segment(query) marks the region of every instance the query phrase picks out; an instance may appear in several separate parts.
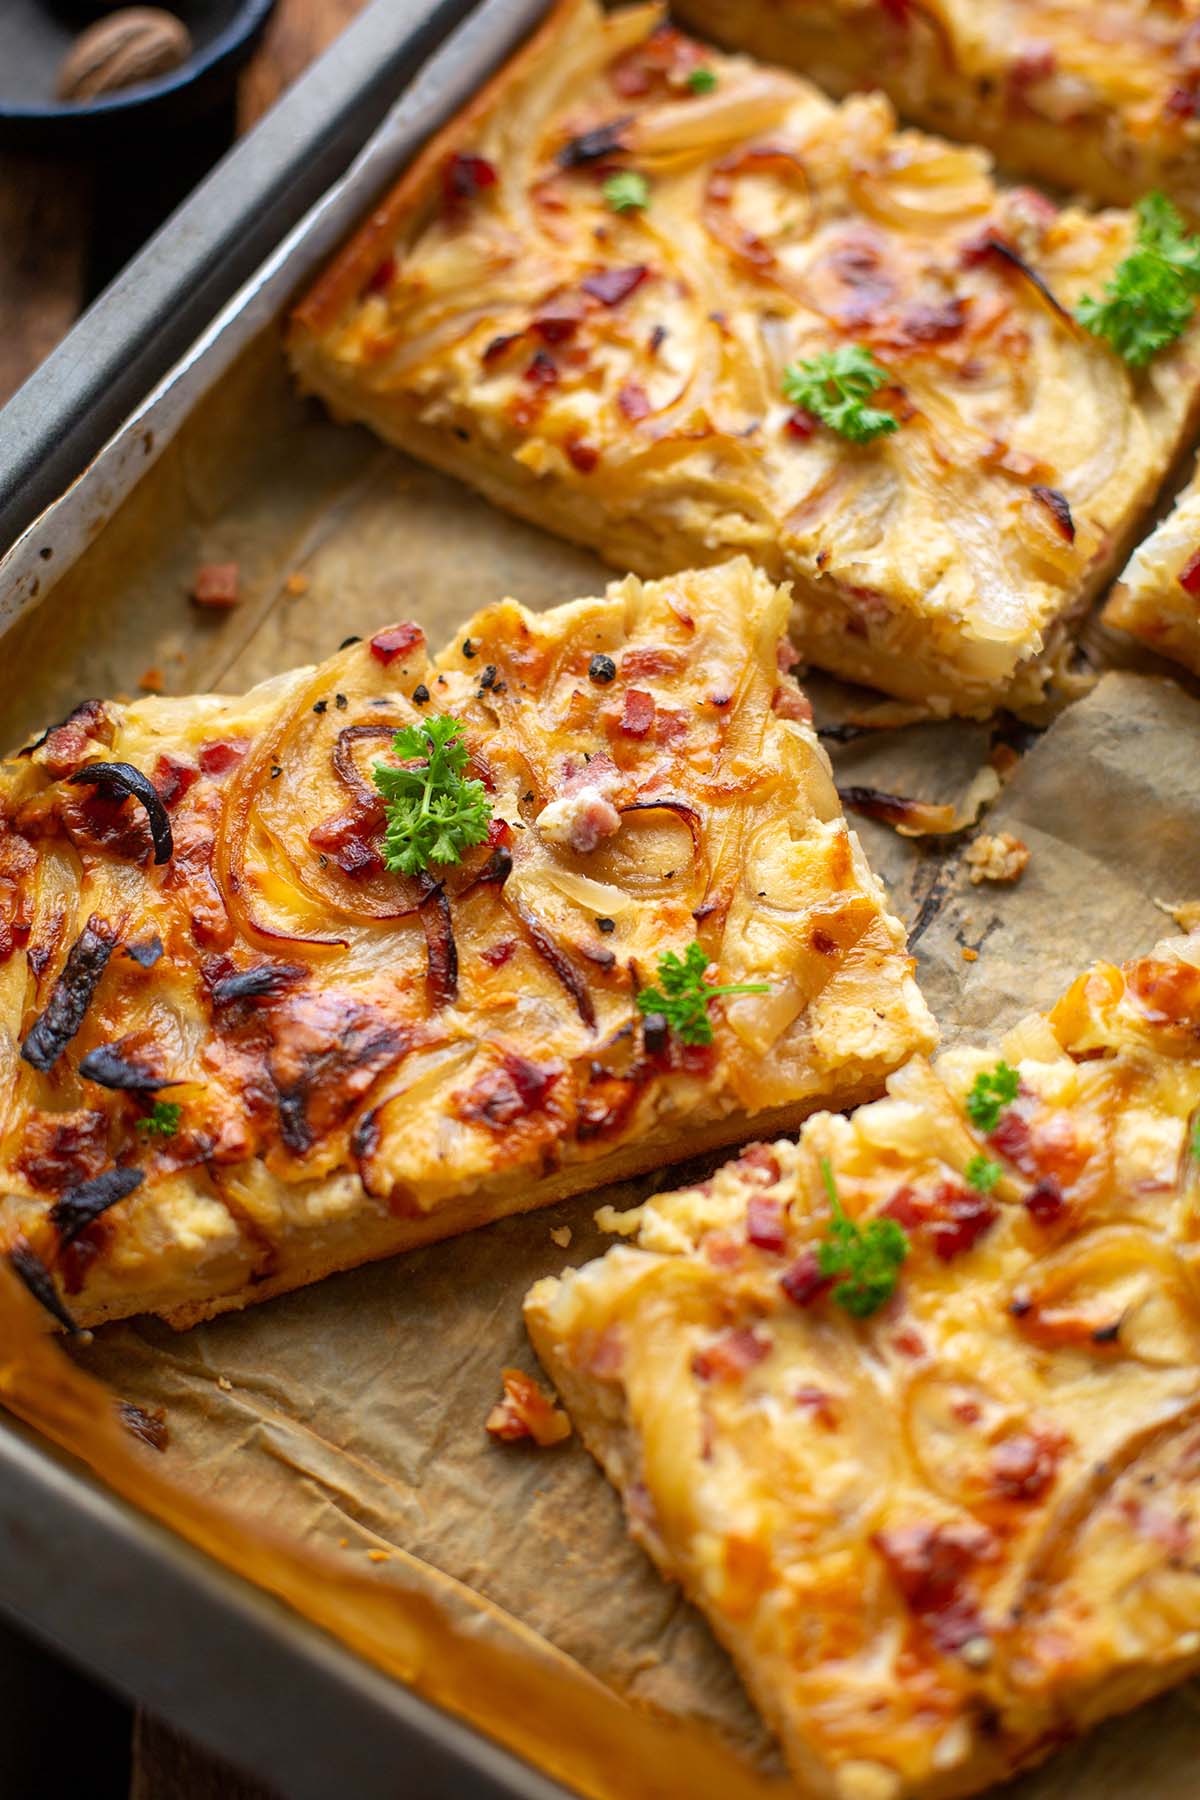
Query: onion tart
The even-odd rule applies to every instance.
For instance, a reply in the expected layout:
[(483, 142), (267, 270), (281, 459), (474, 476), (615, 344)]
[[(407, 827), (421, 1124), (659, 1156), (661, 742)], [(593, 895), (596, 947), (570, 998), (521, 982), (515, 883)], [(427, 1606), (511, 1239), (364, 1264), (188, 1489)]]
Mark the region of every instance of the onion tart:
[(1128, 1708), (1200, 1667), (1200, 938), (1190, 937), (1125, 966), (1095, 966), (1053, 1007), (986, 1052), (948, 1051), (933, 1068), (919, 1057), (890, 1079), (889, 1096), (847, 1118), (824, 1113), (806, 1122), (798, 1142), (753, 1145), (708, 1181), (603, 1222), (637, 1241), (532, 1290), (526, 1314), (535, 1345), (585, 1439), (623, 1495), (634, 1535), (704, 1611), (780, 1739), (802, 1791), (836, 1800), (951, 1799), (1007, 1777), (1106, 1715)]
[(1171, 657), (1200, 675), (1200, 471), (1181, 492), (1171, 513), (1134, 553), (1119, 582), (1114, 587), (1104, 612), (1105, 622), (1137, 636), (1162, 655)]
[(180, 1325), (680, 1156), (797, 1122), (815, 1106), (880, 1093), (887, 1074), (934, 1035), (898, 925), (845, 822), (801, 693), (778, 661), (789, 601), (745, 560), (652, 586), (634, 580), (537, 617), (508, 600), (481, 612), (432, 660), (419, 627), (401, 623), (245, 695), (86, 704), (0, 771), (0, 1007), (4, 1108), (2, 1233), (14, 1265), (60, 1320), (84, 1324), (151, 1310)]
[(897, 129), (889, 103), (878, 94), (834, 105), (799, 77), (712, 52), (665, 26), (654, 6), (602, 15), (591, 0), (561, 0), (540, 33), (427, 150), (300, 305), (290, 331), (291, 357), (303, 385), (405, 449), (473, 482), (493, 500), (646, 576), (747, 553), (774, 579), (793, 583), (793, 638), (810, 661), (936, 710), (975, 713), (1037, 701), (1066, 647), (1069, 623), (1122, 565), (1142, 520), (1197, 413), (1200, 372), (1191, 251), (1151, 220), (1171, 269), (1159, 298), (1175, 300), (1145, 362), (1130, 363), (1099, 319), (1140, 227), (1128, 214), (1060, 210), (1031, 191), (998, 191), (985, 153)]

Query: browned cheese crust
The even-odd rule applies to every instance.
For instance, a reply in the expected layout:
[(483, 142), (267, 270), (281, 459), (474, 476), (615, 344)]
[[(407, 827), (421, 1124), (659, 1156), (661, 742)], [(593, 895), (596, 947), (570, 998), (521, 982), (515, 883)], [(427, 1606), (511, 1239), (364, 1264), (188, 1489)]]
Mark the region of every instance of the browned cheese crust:
[(903, 116), (932, 129), (990, 147), (1006, 170), (1114, 204), (1130, 204), (1152, 187), (1162, 188), (1194, 216), (1200, 216), (1200, 7), (1195, 0), (679, 0), (676, 10), (684, 22), (729, 46), (789, 64), (835, 94), (876, 86), (887, 93)]
[[(88, 704), (0, 770), (0, 1051), (3, 1058), (2, 1236), (33, 1281), (44, 1268), (81, 1324), (151, 1310), (182, 1324), (681, 1156), (796, 1122), (817, 1104), (864, 1097), (933, 1033), (896, 923), (843, 817), (801, 693), (778, 664), (788, 598), (743, 562), (648, 587), (633, 579), (538, 617), (507, 600), (470, 619), (450, 648), (431, 658), (419, 627), (401, 624), (240, 696)], [(492, 816), (487, 841), (410, 879), (383, 866), (384, 809), (372, 769), (396, 763), (394, 732), (436, 714), (457, 719)], [(711, 1046), (645, 1037), (634, 995), (656, 977), (657, 958), (698, 938), (723, 982), (766, 982), (769, 992), (713, 1002)], [(149, 803), (128, 794), (129, 777), (149, 783)], [(117, 787), (98, 765), (125, 768)]]
[[(753, 1145), (706, 1182), (600, 1221), (634, 1241), (532, 1290), (525, 1311), (535, 1345), (582, 1435), (623, 1495), (633, 1534), (704, 1611), (780, 1740), (803, 1792), (838, 1800), (949, 1800), (1006, 1778), (1109, 1714), (1127, 1709), (1200, 1668), (1200, 945), (1192, 936), (1120, 968), (1102, 963), (1080, 978), (1047, 1016), (1029, 1019), (990, 1051), (950, 1051), (933, 1067), (919, 1057), (889, 1080), (889, 1096), (846, 1118), (823, 1113), (806, 1122), (798, 1142)], [(866, 1232), (880, 1219), (909, 1240), (894, 1294), (863, 1319), (846, 1311), (820, 1249), (838, 1238), (830, 1186), (844, 1217)]]
[[(1196, 415), (1200, 378), (1195, 327), (1138, 376), (1070, 316), (1082, 295), (1098, 296), (1132, 241), (1129, 214), (1060, 210), (1032, 190), (998, 191), (985, 153), (898, 129), (889, 103), (876, 93), (835, 105), (798, 76), (712, 51), (663, 25), (655, 6), (602, 15), (590, 0), (562, 0), (540, 33), (427, 150), (295, 312), (289, 351), (302, 385), (413, 453), (477, 485), (489, 498), (646, 576), (747, 552), (774, 578), (793, 583), (793, 638), (812, 662), (946, 713), (1035, 704), (1067, 650), (1070, 624), (1119, 568)], [(887, 377), (874, 402), (899, 422), (893, 433), (856, 444), (784, 399), (784, 369), (849, 344), (868, 348)]]

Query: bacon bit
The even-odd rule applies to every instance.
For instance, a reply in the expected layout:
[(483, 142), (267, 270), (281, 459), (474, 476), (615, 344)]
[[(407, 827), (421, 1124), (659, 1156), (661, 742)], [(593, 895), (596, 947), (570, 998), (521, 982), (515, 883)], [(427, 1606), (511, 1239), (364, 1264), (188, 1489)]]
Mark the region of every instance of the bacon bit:
[(41, 740), (21, 755), (30, 755), (57, 780), (80, 767), (90, 749), (98, 743), (109, 749), (116, 740), (116, 727), (103, 701), (89, 700), (80, 704), (58, 725), (47, 731)]
[(564, 442), (564, 450), (569, 461), (576, 470), (584, 475), (592, 473), (600, 461), (600, 451), (594, 446), (575, 436), (571, 436)]
[(1058, 60), (1055, 48), (1052, 44), (1034, 41), (1017, 48), (1011, 63), (1010, 84), (1017, 93), (1052, 76), (1058, 67)]
[(687, 652), (666, 645), (647, 645), (629, 649), (623, 653), (620, 664), (622, 677), (628, 681), (635, 681), (641, 678), (661, 676), (682, 673), (688, 666)]
[(798, 1389), (793, 1397), (796, 1404), (811, 1412), (817, 1423), (827, 1430), (832, 1431), (837, 1429), (839, 1421), (838, 1412), (830, 1395), (817, 1386), (805, 1386)]
[(138, 686), (148, 693), (160, 693), (165, 685), (165, 677), (162, 671), (156, 666), (150, 666), (138, 677)]
[(675, 92), (686, 90), (688, 74), (702, 62), (705, 53), (697, 43), (666, 23), (657, 27), (644, 42), (623, 53), (611, 65), (609, 77), (615, 91), (624, 98), (643, 98), (657, 88)]
[(620, 268), (605, 268), (585, 277), (580, 284), (583, 291), (607, 307), (615, 307), (631, 295), (646, 279), (650, 271), (646, 265), (638, 264)]
[(1169, 117), (1195, 118), (1200, 110), (1200, 90), (1182, 85), (1175, 85), (1169, 94), (1165, 103), (1165, 110)]
[(1066, 1444), (1060, 1437), (1047, 1434), (1021, 1432), (1001, 1441), (993, 1451), (990, 1463), (989, 1480), (991, 1488), (999, 1497), (1019, 1501), (1034, 1501), (1042, 1498), (1056, 1480), (1059, 1454)]
[(967, 321), (967, 304), (961, 296), (953, 296), (938, 304), (918, 303), (911, 306), (901, 315), (895, 335), (888, 340), (903, 346), (909, 344), (923, 345), (947, 342), (962, 333)]
[(1193, 598), (1200, 598), (1200, 548), (1188, 558), (1179, 573), (1177, 579), (1181, 587)]
[(926, 1231), (935, 1253), (942, 1261), (949, 1261), (972, 1248), (998, 1217), (997, 1206), (985, 1196), (948, 1181), (942, 1181), (932, 1195), (922, 1195), (906, 1184), (897, 1190), (883, 1209), (883, 1215), (893, 1219), (908, 1231), (920, 1229)]
[(618, 408), (624, 417), (631, 422), (636, 422), (646, 417), (654, 410), (644, 387), (639, 383), (630, 381), (622, 384), (617, 393), (616, 400)]
[(37, 864), (37, 854), (24, 838), (6, 832), (0, 835), (0, 961), (6, 960), (18, 946), (28, 944), (34, 921), (34, 888), (30, 877)]
[(480, 1123), (494, 1129), (503, 1129), (534, 1112), (544, 1110), (551, 1090), (560, 1078), (562, 1068), (538, 1065), (515, 1053), (507, 1053), (499, 1065), (481, 1075), (459, 1102), (459, 1116), (465, 1120)]
[(245, 756), (249, 748), (248, 739), (211, 742), (202, 747), (198, 757), (199, 767), (203, 774), (211, 778), (218, 778), (230, 772)]
[(402, 622), (377, 632), (369, 641), (369, 648), (372, 655), (386, 666), (424, 643), (425, 635), (421, 628), (413, 622)]
[(165, 752), (159, 754), (156, 760), (151, 779), (165, 807), (169, 809), (180, 801), (199, 777), (200, 771), (196, 765), (184, 762)]
[(63, 1113), (30, 1112), (25, 1122), (18, 1165), (33, 1187), (59, 1193), (99, 1174), (108, 1160), (107, 1141), (108, 1122), (104, 1111), (82, 1109)]
[(363, 290), (364, 296), (384, 294), (390, 289), (396, 277), (398, 269), (397, 258), (389, 253), (378, 265), (368, 280)]
[(1057, 1223), (1062, 1217), (1066, 1209), (1066, 1202), (1059, 1182), (1052, 1176), (1042, 1176), (1025, 1199), (1024, 1203), (1030, 1215), (1038, 1225), (1047, 1228)]
[(1033, 485), (1030, 490), (1032, 497), (1047, 510), (1060, 534), (1069, 544), (1075, 541), (1076, 530), (1068, 501), (1059, 490), (1044, 485)]
[(576, 1139), (581, 1142), (591, 1141), (609, 1131), (618, 1131), (624, 1128), (650, 1074), (645, 1068), (623, 1077), (611, 1073), (598, 1064), (593, 1064), (588, 1089), (579, 1099), (575, 1130)]
[(808, 1249), (780, 1276), (780, 1285), (789, 1300), (798, 1307), (806, 1308), (819, 1298), (832, 1283), (832, 1278), (824, 1275), (821, 1269), (818, 1254), (815, 1249)]
[(984, 1634), (977, 1602), (966, 1586), (967, 1578), (979, 1563), (996, 1560), (997, 1546), (991, 1533), (975, 1523), (946, 1522), (933, 1525), (925, 1523), (878, 1532), (872, 1537), (908, 1607), (941, 1650), (955, 1652), (972, 1637)]
[(903, 1327), (894, 1334), (892, 1340), (893, 1345), (900, 1354), (916, 1359), (924, 1357), (926, 1353), (926, 1346), (919, 1332), (914, 1327)]
[(517, 949), (517, 940), (509, 938), (485, 947), (480, 953), (481, 959), (491, 968), (499, 968), (509, 961)]
[(619, 723), (619, 729), (626, 735), (637, 738), (644, 738), (654, 726), (656, 709), (653, 697), (642, 689), (630, 688), (625, 694), (622, 714)]
[(799, 441), (806, 441), (814, 435), (819, 423), (815, 416), (805, 408), (797, 406), (792, 408), (785, 421), (784, 428), (787, 435)]
[(450, 208), (469, 202), (481, 192), (496, 185), (499, 178), (495, 166), (485, 158), (474, 154), (454, 153), (447, 159), (442, 172), (442, 192), (445, 205)]
[(763, 1143), (754, 1143), (745, 1147), (737, 1159), (735, 1166), (744, 1176), (753, 1171), (761, 1177), (764, 1185), (769, 1186), (776, 1184), (781, 1178), (781, 1169), (777, 1156), (771, 1147)]
[(787, 1244), (783, 1207), (780, 1201), (770, 1196), (756, 1194), (751, 1196), (747, 1206), (746, 1225), (746, 1240), (757, 1248), (773, 1254), (781, 1254), (786, 1250)]
[(228, 610), (238, 605), (240, 599), (239, 576), (239, 564), (235, 561), (224, 563), (208, 563), (197, 566), (191, 588), (191, 597), (196, 604), (214, 609)]
[(531, 1440), (541, 1448), (564, 1441), (571, 1433), (571, 1424), (565, 1413), (548, 1397), (537, 1382), (520, 1370), (506, 1367), (502, 1372), (504, 1396), (492, 1409), (486, 1421), (486, 1429), (495, 1438), (504, 1442)]
[(537, 349), (523, 373), (522, 379), (535, 388), (542, 389), (553, 387), (559, 380), (559, 372), (554, 360), (543, 350)]
[(913, 7), (912, 0), (876, 0), (880, 8), (894, 23), (906, 28), (911, 22), (913, 14)]
[(532, 321), (530, 329), (547, 344), (556, 344), (567, 341), (578, 330), (582, 317), (578, 302), (565, 301), (560, 304), (557, 310), (549, 309), (536, 316)]
[(827, 957), (832, 957), (838, 954), (839, 946), (835, 938), (818, 926), (813, 929), (810, 936), (810, 944), (814, 951)]
[(704, 1381), (737, 1381), (769, 1355), (772, 1347), (771, 1340), (749, 1328), (739, 1327), (725, 1330), (704, 1348), (694, 1353), (691, 1363), (692, 1373)]

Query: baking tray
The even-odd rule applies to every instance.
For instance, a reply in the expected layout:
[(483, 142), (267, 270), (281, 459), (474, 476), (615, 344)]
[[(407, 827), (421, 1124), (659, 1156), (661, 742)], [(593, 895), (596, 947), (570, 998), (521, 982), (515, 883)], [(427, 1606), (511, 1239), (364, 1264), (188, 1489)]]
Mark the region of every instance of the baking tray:
[[(537, 21), (545, 0), (377, 0), (251, 134), (236, 148), (97, 302), (0, 416), (0, 633), (39, 604), (162, 453), (190, 412), (442, 121), (456, 110)], [(355, 1800), (394, 1800), (397, 1795), (560, 1798), (566, 1790), (373, 1668), (287, 1609), (111, 1495), (78, 1466), (6, 1416), (0, 1419), (0, 1609), (34, 1635), (295, 1800), (353, 1793)]]

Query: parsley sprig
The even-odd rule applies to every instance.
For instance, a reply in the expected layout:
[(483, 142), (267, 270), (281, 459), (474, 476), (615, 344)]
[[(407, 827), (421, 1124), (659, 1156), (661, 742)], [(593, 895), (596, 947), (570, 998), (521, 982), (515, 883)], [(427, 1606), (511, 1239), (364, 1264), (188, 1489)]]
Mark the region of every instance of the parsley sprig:
[(1136, 208), (1137, 230), (1133, 249), (1118, 265), (1104, 289), (1104, 298), (1098, 301), (1084, 295), (1077, 305), (1075, 317), (1089, 332), (1106, 340), (1125, 361), (1137, 369), (1145, 365), (1161, 350), (1173, 343), (1190, 324), (1200, 292), (1200, 237), (1186, 233), (1180, 213), (1160, 191), (1145, 195)]
[(825, 1239), (818, 1245), (819, 1272), (828, 1278), (839, 1278), (831, 1297), (855, 1318), (867, 1318), (891, 1298), (899, 1278), (899, 1271), (909, 1252), (909, 1238), (897, 1220), (876, 1216), (863, 1225), (847, 1217), (840, 1203), (830, 1161), (826, 1156), (819, 1164), (832, 1215)]
[(373, 770), (374, 783), (384, 797), (387, 822), (383, 850), (387, 870), (415, 877), (433, 864), (458, 864), (464, 850), (485, 840), (492, 813), (486, 790), (480, 780), (464, 777), (469, 752), (461, 737), (461, 723), (450, 716), (433, 715), (397, 731), (392, 744), (393, 751), (411, 766), (395, 767), (377, 763)]
[(803, 409), (839, 434), (856, 443), (865, 443), (898, 429), (898, 420), (890, 413), (867, 404), (872, 394), (889, 384), (891, 378), (864, 344), (845, 344), (807, 361), (785, 366), (781, 387), (786, 400)]
[(642, 989), (637, 995), (637, 1005), (644, 1015), (662, 1015), (684, 1044), (707, 1045), (713, 1041), (713, 1028), (708, 1013), (709, 1002), (718, 996), (769, 993), (770, 985), (766, 983), (750, 983), (710, 985), (703, 980), (709, 959), (700, 943), (693, 940), (681, 958), (672, 951), (663, 952), (658, 963), (659, 987)]
[(167, 1137), (175, 1135), (178, 1131), (182, 1115), (182, 1104), (177, 1102), (168, 1102), (156, 1100), (150, 1113), (137, 1122), (136, 1130), (148, 1136), (158, 1136)]
[(1001, 1164), (980, 1153), (972, 1157), (968, 1163), (965, 1172), (965, 1179), (970, 1186), (980, 1193), (986, 1195), (993, 1190), (1001, 1178), (1003, 1171)]
[(605, 201), (611, 210), (620, 213), (648, 209), (650, 198), (649, 183), (644, 175), (634, 170), (621, 170), (609, 175), (603, 182), (602, 190)]
[(979, 1072), (967, 1097), (966, 1108), (972, 1123), (980, 1130), (986, 1133), (995, 1129), (1002, 1111), (1016, 1098), (1019, 1086), (1019, 1074), (1004, 1061), (1000, 1061), (994, 1069)]

